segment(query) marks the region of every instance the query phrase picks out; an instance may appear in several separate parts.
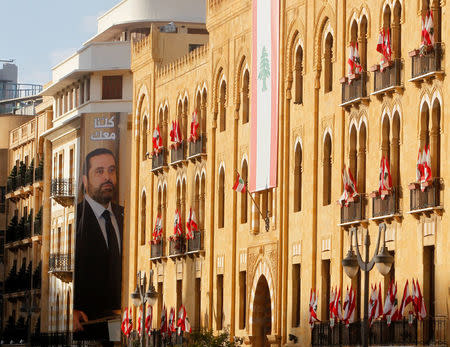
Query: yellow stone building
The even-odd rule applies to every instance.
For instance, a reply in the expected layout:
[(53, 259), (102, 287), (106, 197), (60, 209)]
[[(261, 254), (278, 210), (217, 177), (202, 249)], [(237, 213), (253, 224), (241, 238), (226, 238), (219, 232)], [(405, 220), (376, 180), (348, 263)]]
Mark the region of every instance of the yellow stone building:
[[(445, 184), (450, 174), (447, 157), (449, 143), (446, 136), (445, 101), (450, 92), (445, 82), (448, 63), (443, 48), (450, 32), (446, 25), (446, 2), (433, 0), (401, 1), (302, 1), (282, 0), (280, 8), (280, 59), (277, 188), (252, 194), (255, 200), (271, 220), (268, 231), (249, 196), (232, 191), (237, 170), (247, 180), (250, 143), (250, 101), (249, 82), (252, 46), (252, 0), (207, 0), (207, 26), (209, 42), (171, 63), (161, 55), (162, 48), (178, 44), (152, 27), (148, 36), (132, 45), (133, 99), (133, 127), (130, 201), (125, 212), (130, 221), (129, 257), (125, 260), (128, 276), (123, 288), (123, 306), (131, 306), (129, 295), (134, 290), (137, 270), (154, 270), (154, 284), (160, 296), (154, 312), (153, 327), (158, 326), (162, 305), (177, 308), (184, 303), (193, 328), (208, 327), (218, 331), (229, 328), (231, 335), (245, 337), (245, 342), (255, 346), (310, 345), (309, 302), (311, 287), (318, 291), (318, 317), (328, 322), (330, 290), (337, 286), (343, 293), (351, 283), (357, 292), (357, 320), (362, 317), (363, 277), (360, 272), (352, 281), (346, 276), (341, 263), (350, 245), (349, 231), (357, 228), (357, 242), (362, 245), (367, 231), (371, 238), (370, 254), (374, 253), (380, 224), (386, 222), (385, 245), (395, 260), (390, 273), (384, 277), (376, 270), (370, 271), (370, 284), (381, 283), (384, 297), (392, 280), (397, 281), (399, 302), (407, 280), (418, 279), (424, 295), (429, 317), (435, 322), (447, 320), (449, 295), (449, 221), (444, 202), (449, 199)], [(200, 233), (183, 247), (170, 240), (175, 209), (179, 210), (184, 226), (191, 206), (197, 215)], [(184, 140), (190, 135), (189, 126), (194, 109), (198, 112), (201, 137), (197, 143), (184, 143), (180, 149), (170, 149), (169, 129), (172, 121), (180, 120)], [(418, 149), (430, 145), (433, 181), (423, 193), (415, 183)], [(421, 18), (430, 8), (434, 15), (434, 49), (423, 57), (418, 51), (421, 40)], [(359, 197), (342, 209), (337, 202), (343, 191), (341, 173), (345, 166), (351, 169), (357, 183)], [(384, 200), (378, 193), (380, 160), (384, 155), (390, 164), (394, 188)], [(381, 54), (376, 50), (379, 34), (383, 27), (391, 32), (392, 61), (380, 67)], [(348, 75), (349, 46), (358, 42), (363, 72), (359, 75)], [(161, 128), (164, 149), (162, 154), (151, 157), (153, 129)], [(163, 244), (149, 244), (158, 214), (163, 220)]]

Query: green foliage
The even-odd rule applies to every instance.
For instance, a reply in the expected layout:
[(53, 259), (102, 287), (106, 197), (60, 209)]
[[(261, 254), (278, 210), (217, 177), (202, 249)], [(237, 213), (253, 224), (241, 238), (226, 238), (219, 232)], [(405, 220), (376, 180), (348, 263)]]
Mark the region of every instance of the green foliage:
[(218, 335), (214, 335), (213, 331), (205, 329), (197, 332), (192, 332), (189, 337), (187, 346), (190, 347), (234, 347), (241, 346), (243, 341), (242, 338), (236, 337), (231, 342), (229, 331), (224, 331)]

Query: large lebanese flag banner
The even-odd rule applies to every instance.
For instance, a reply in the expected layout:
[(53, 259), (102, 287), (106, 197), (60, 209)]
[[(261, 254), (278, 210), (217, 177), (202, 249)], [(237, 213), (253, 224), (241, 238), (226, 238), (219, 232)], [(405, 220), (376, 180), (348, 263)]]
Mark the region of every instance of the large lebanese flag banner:
[(278, 126), (278, 82), (279, 50), (279, 0), (253, 0), (252, 70), (251, 83), (251, 107), (252, 111), (251, 120), (250, 173), (249, 190), (253, 192), (275, 187), (277, 176), (277, 148)]

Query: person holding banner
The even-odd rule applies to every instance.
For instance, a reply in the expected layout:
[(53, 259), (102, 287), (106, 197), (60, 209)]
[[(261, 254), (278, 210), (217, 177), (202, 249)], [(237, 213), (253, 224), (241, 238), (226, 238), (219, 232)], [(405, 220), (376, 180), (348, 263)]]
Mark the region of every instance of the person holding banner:
[(122, 250), (124, 208), (114, 203), (117, 181), (116, 171), (117, 167), (116, 158), (111, 150), (104, 148), (97, 148), (87, 154), (84, 164), (82, 179), (84, 190), (84, 196), (82, 200), (77, 206), (77, 221), (75, 258), (73, 328), (75, 332), (84, 331), (88, 336), (89, 334), (85, 329), (87, 323), (114, 315), (121, 307)]

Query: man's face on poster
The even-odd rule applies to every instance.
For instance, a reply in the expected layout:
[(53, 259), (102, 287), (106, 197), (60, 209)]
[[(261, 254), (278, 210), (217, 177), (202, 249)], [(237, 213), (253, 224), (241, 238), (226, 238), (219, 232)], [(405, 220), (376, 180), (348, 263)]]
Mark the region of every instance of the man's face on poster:
[(83, 175), (83, 183), (90, 197), (102, 205), (106, 205), (113, 199), (117, 181), (116, 174), (116, 167), (115, 158), (110, 154), (107, 153), (94, 156), (89, 159), (89, 165), (87, 175)]

